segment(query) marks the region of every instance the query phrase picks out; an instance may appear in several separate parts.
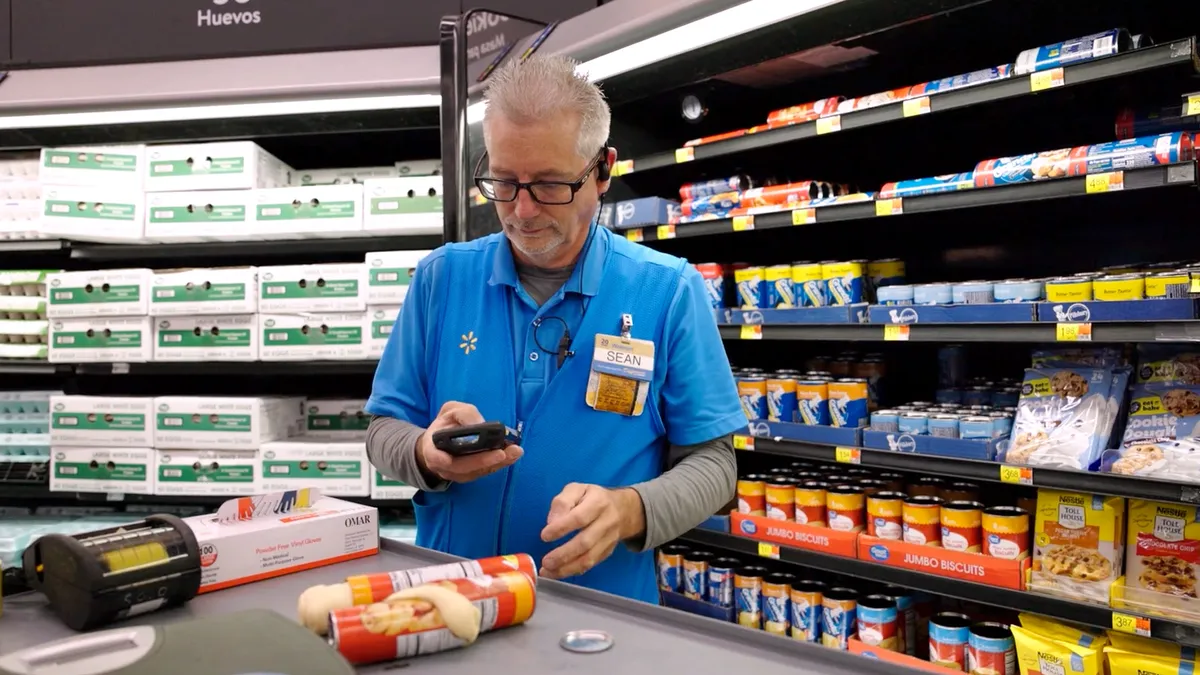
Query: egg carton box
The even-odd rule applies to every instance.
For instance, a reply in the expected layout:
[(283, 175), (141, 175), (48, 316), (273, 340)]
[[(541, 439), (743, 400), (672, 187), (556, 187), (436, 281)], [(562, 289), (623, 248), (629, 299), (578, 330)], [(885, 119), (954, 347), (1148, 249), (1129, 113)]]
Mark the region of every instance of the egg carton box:
[(45, 320), (30, 320), (20, 319), (16, 320), (0, 319), (0, 344), (25, 346), (26, 345), (47, 345), (48, 339), (49, 322)]
[(51, 455), (49, 488), (51, 492), (69, 492), (154, 495), (157, 456), (155, 450), (147, 447), (131, 447), (111, 448), (55, 446), (51, 448)]
[(400, 178), (366, 180), (364, 187), (364, 230), (370, 235), (393, 234), (441, 234), (444, 229), (443, 206), (443, 181), (441, 176), (413, 176)]
[(365, 312), (330, 314), (259, 314), (260, 338), (260, 361), (362, 360), (366, 359), (367, 348), (364, 334)]
[(0, 391), (0, 414), (48, 414), (50, 410), (50, 401), (52, 397), (64, 395), (62, 391), (44, 390), (31, 390), (27, 391)]
[(254, 267), (232, 268), (200, 268), (181, 270), (161, 271), (153, 274), (150, 281), (149, 312), (150, 316), (195, 315), (211, 314), (215, 315), (254, 314), (258, 308), (258, 269)]
[(366, 343), (366, 359), (377, 360), (381, 358), (400, 314), (401, 306), (380, 306), (368, 307), (364, 327)]
[(385, 476), (376, 469), (373, 474), (370, 492), (371, 499), (378, 500), (402, 500), (411, 499), (418, 489), (402, 482)]
[(87, 317), (50, 320), (50, 330), (49, 361), (53, 363), (142, 363), (150, 361), (153, 355), (153, 320), (149, 317), (130, 318)]
[(38, 320), (43, 320), (47, 318), (47, 301), (46, 297), (17, 295), (6, 295), (0, 294), (0, 320), (23, 320), (27, 321)]
[(39, 178), (40, 152), (32, 155), (8, 157), (0, 161), (0, 184), (7, 183), (37, 183)]
[(149, 312), (150, 285), (154, 274), (148, 268), (125, 269), (51, 273), (47, 278), (48, 303), (47, 315), (50, 319), (81, 317), (146, 316)]
[(147, 241), (169, 243), (181, 243), (211, 241), (238, 241), (247, 239), (253, 224), (254, 190), (214, 190), (210, 191), (195, 191), (148, 193), (145, 198), (146, 211), (144, 236)]
[(43, 191), (40, 226), (44, 234), (74, 240), (107, 243), (138, 243), (143, 241), (145, 224), (144, 195), (139, 188), (48, 185)]
[(306, 411), (304, 436), (313, 439), (342, 440), (365, 440), (368, 427), (372, 416), (365, 411), (366, 399), (308, 399), (305, 404)]
[(380, 167), (363, 167), (320, 169), (293, 172), (293, 185), (297, 186), (320, 185), (336, 185), (362, 183), (368, 179), (381, 178), (394, 178), (400, 175), (397, 166), (384, 166)]
[(302, 399), (285, 397), (217, 397), (167, 396), (154, 399), (153, 446), (161, 450), (170, 449), (256, 450), (266, 443), (288, 437), (294, 426), (297, 407), (302, 405)]
[(256, 451), (180, 450), (158, 450), (155, 494), (171, 496), (176, 495), (201, 496), (240, 496), (257, 494), (260, 490), (259, 479), (260, 462)]
[(47, 270), (0, 270), (0, 296), (18, 296), (45, 297), (47, 289), (46, 279), (55, 271)]
[(365, 310), (365, 265), (360, 263), (259, 267), (258, 311), (266, 313), (339, 312), (360, 312)]
[(154, 319), (153, 361), (193, 362), (207, 361), (214, 362), (248, 362), (257, 361), (259, 357), (259, 335), (257, 314), (238, 315), (211, 315), (158, 317)]
[(420, 176), (440, 176), (442, 173), (442, 161), (439, 159), (430, 159), (426, 160), (419, 160), (399, 161), (394, 164), (397, 172), (400, 177)]
[(432, 251), (426, 250), (412, 250), (410, 251), (384, 251), (367, 253), (365, 257), (366, 281), (366, 305), (398, 305), (403, 303), (411, 283), (417, 264)]
[(13, 198), (4, 194), (3, 183), (0, 183), (0, 239), (7, 240), (17, 240), (38, 239), (48, 237), (41, 230), (41, 215), (42, 203), (39, 195), (31, 198)]
[(149, 397), (82, 396), (62, 395), (52, 397), (50, 401), (50, 441), (53, 446), (121, 447), (153, 447), (153, 411), (154, 399)]
[(261, 450), (263, 491), (291, 490), (306, 488), (318, 488), (323, 495), (367, 497), (370, 493), (369, 479), (373, 469), (367, 458), (365, 441), (335, 441), (299, 438), (265, 444)]
[(259, 190), (255, 192), (256, 202), (251, 232), (257, 238), (274, 240), (279, 239), (338, 238), (363, 235), (363, 186), (358, 184), (340, 185), (315, 185)]
[(143, 169), (146, 147), (142, 145), (120, 145), (116, 146), (79, 146), (42, 149), (37, 178), (45, 185), (68, 186), (117, 187), (142, 190)]
[(206, 190), (243, 190), (282, 187), (290, 183), (292, 168), (251, 141), (236, 141), (153, 146), (146, 148), (145, 192), (160, 192)]

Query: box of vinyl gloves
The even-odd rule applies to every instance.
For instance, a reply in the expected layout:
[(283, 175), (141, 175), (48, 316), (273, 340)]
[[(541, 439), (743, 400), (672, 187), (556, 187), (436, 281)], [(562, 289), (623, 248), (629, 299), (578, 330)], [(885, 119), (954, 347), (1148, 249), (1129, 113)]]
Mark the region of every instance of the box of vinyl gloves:
[(252, 314), (226, 316), (180, 316), (160, 317), (155, 319), (153, 361), (216, 362), (257, 362), (259, 355), (259, 336), (257, 316)]

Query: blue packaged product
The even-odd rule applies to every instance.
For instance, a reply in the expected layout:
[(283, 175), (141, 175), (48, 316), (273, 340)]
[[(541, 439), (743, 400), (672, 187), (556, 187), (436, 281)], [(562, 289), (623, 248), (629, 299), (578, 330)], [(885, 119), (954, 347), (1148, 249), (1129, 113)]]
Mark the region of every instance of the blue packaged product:
[(1182, 105), (1178, 104), (1157, 110), (1143, 110), (1125, 109), (1119, 112), (1115, 125), (1116, 137), (1120, 139), (1154, 135), (1171, 131), (1200, 131), (1200, 115), (1188, 115), (1188, 107), (1186, 100)]
[(930, 436), (946, 438), (959, 438), (959, 424), (960, 418), (958, 415), (950, 413), (940, 413), (930, 417), (928, 421), (928, 432)]
[(885, 184), (879, 190), (878, 199), (886, 199), (945, 193), (975, 188), (975, 181), (973, 171), (964, 173), (949, 174), (923, 178), (898, 181)]
[(962, 402), (964, 391), (957, 388), (943, 388), (937, 390), (935, 394), (935, 401), (938, 403), (946, 403), (957, 404)]
[(826, 301), (829, 306), (846, 306), (864, 301), (865, 262), (861, 261), (850, 261), (846, 262), (821, 262), (822, 276), (827, 285)]
[(726, 608), (734, 608), (734, 570), (740, 567), (740, 561), (732, 558), (720, 558), (711, 562), (708, 567), (707, 602)]
[(867, 273), (872, 288), (877, 289), (885, 287), (904, 284), (906, 276), (906, 266), (904, 262), (896, 257), (886, 259), (870, 261), (867, 265)]
[(1158, 135), (1139, 137), (1087, 146), (1083, 153), (1074, 152), (1070, 175), (1079, 175), (1168, 164), (1183, 161), (1189, 161), (1194, 158), (1194, 153), (1192, 137), (1189, 133), (1177, 131)]
[(1018, 56), (1015, 63), (1015, 74), (1022, 75), (1068, 65), (1074, 63), (1109, 56), (1129, 47), (1131, 40), (1129, 34), (1123, 29), (1111, 29), (1099, 33), (1022, 51)]
[(822, 643), (825, 647), (843, 650), (848, 649), (848, 641), (855, 633), (857, 629), (857, 606), (858, 592), (852, 589), (844, 588), (831, 588), (823, 595), (822, 632)]
[(776, 374), (767, 379), (767, 390), (768, 420), (791, 423), (796, 422), (798, 417), (797, 404), (796, 377), (789, 375)]
[(994, 424), (992, 418), (985, 415), (977, 415), (964, 417), (959, 420), (959, 434), (961, 439), (989, 439), (993, 438), (993, 432)]
[(679, 193), (681, 201), (689, 201), (726, 193), (743, 191), (754, 187), (753, 182), (748, 176), (736, 175), (725, 178), (702, 181), (685, 184), (680, 187)]
[(826, 585), (818, 581), (801, 581), (793, 584), (790, 596), (791, 620), (791, 628), (792, 638), (796, 640), (813, 643), (820, 642), (822, 638), (823, 608), (822, 604)]
[(749, 420), (760, 420), (767, 419), (769, 410), (768, 410), (766, 378), (757, 375), (751, 376), (744, 375), (736, 380), (737, 387), (743, 410)]
[(900, 412), (893, 410), (878, 410), (871, 413), (870, 420), (870, 429), (874, 431), (887, 432), (895, 433), (899, 431), (899, 426)]
[(792, 277), (792, 265), (773, 265), (764, 269), (767, 297), (765, 301), (765, 308), (793, 308), (797, 306)]
[(866, 379), (856, 378), (844, 378), (827, 384), (830, 414), (832, 426), (843, 428), (858, 428), (869, 424), (868, 399), (868, 385)]
[(994, 286), (992, 282), (974, 281), (957, 283), (952, 286), (952, 303), (957, 304), (985, 304), (994, 302)]
[(950, 304), (952, 301), (952, 288), (951, 284), (943, 283), (933, 283), (931, 284), (922, 284), (913, 286), (913, 304), (918, 305), (935, 305)]
[(973, 386), (964, 391), (962, 405), (969, 408), (973, 406), (988, 406), (992, 404), (992, 391), (990, 387), (984, 386)]
[(1013, 70), (1013, 64), (1005, 64), (990, 68), (987, 68), (918, 85), (914, 85), (910, 90), (910, 97), (914, 97), (929, 94), (954, 90), (1009, 78)]
[(741, 192), (725, 192), (685, 201), (680, 206), (680, 212), (682, 216), (691, 217), (720, 213), (725, 213), (740, 206), (741, 202)]
[(1108, 446), (1109, 437), (1120, 407), (1114, 399), (1124, 393), (1129, 368), (1062, 368), (1026, 369), (1018, 409), (1011, 434), (1012, 440), (1005, 459), (1008, 463), (1088, 471)]
[(766, 308), (766, 302), (768, 298), (767, 286), (764, 267), (747, 267), (736, 269), (734, 273), (740, 309), (761, 309)]
[(899, 416), (898, 423), (898, 432), (902, 434), (921, 435), (928, 433), (929, 427), (930, 414), (925, 412), (907, 412)]
[(806, 262), (794, 262), (791, 266), (793, 295), (797, 307), (818, 307), (827, 305), (827, 283), (822, 275), (822, 263)]
[(1012, 427), (1012, 418), (1008, 412), (990, 412), (988, 415), (993, 421), (993, 438), (1001, 438), (1010, 435)]
[(913, 305), (914, 300), (914, 287), (907, 285), (894, 285), (882, 287), (877, 289), (876, 293), (878, 304), (886, 306)]
[(1005, 387), (997, 390), (993, 390), (991, 400), (993, 406), (1004, 409), (1013, 408), (1018, 405), (1020, 393), (1020, 387)]
[(1008, 303), (1021, 302), (1032, 302), (1041, 300), (1044, 296), (1044, 283), (1040, 280), (1011, 279), (995, 282), (994, 287), (994, 302)]

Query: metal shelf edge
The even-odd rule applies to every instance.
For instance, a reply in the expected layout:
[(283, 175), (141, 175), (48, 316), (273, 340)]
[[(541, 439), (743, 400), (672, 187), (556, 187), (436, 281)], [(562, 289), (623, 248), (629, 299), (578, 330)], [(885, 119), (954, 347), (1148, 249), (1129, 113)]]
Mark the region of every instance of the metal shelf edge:
[[(1056, 341), (1056, 323), (1048, 321), (1001, 324), (947, 323), (909, 324), (908, 342), (1008, 342), (1041, 343)], [(1147, 342), (1194, 342), (1196, 338), (1180, 328), (1195, 328), (1200, 332), (1200, 321), (1146, 321), (1142, 322), (1092, 322), (1092, 341), (1102, 343)], [(824, 341), (885, 341), (883, 324), (762, 324), (761, 339), (768, 340)], [(741, 324), (719, 324), (719, 329), (723, 340), (742, 340)]]

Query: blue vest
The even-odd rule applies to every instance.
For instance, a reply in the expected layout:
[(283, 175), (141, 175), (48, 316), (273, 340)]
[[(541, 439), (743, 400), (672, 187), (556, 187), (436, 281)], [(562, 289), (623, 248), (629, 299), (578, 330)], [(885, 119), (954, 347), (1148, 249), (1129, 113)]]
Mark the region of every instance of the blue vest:
[[(496, 256), (511, 256), (503, 233), (441, 249), (446, 260), (432, 266), (434, 292), (427, 320), (434, 323), (436, 339), (425, 347), (431, 418), (447, 400), (474, 404), (485, 419), (522, 427), (523, 456), (514, 466), (470, 483), (454, 484), (445, 492), (421, 492), (415, 500), (419, 545), (470, 558), (522, 552), (530, 554), (539, 565), (543, 556), (575, 535), (547, 544), (540, 539), (553, 498), (570, 482), (615, 487), (630, 486), (659, 476), (665, 468), (666, 430), (660, 411), (666, 364), (661, 348), (666, 316), (686, 262), (631, 243), (605, 229), (593, 226), (590, 256), (601, 256), (603, 276), (582, 317), (571, 323), (574, 356), (566, 360), (526, 419), (517, 419), (518, 374), (513, 336), (526, 327), (514, 327), (509, 305), (514, 288), (493, 280)], [(635, 417), (592, 410), (584, 401), (596, 333), (616, 334), (625, 313), (633, 315), (632, 337), (656, 343), (655, 374), (643, 414)], [(653, 552), (635, 553), (619, 543), (610, 558), (572, 581), (584, 586), (657, 604), (658, 598)], [(460, 336), (472, 335), (475, 349), (464, 347)], [(542, 342), (552, 350), (557, 344), (557, 339)]]

